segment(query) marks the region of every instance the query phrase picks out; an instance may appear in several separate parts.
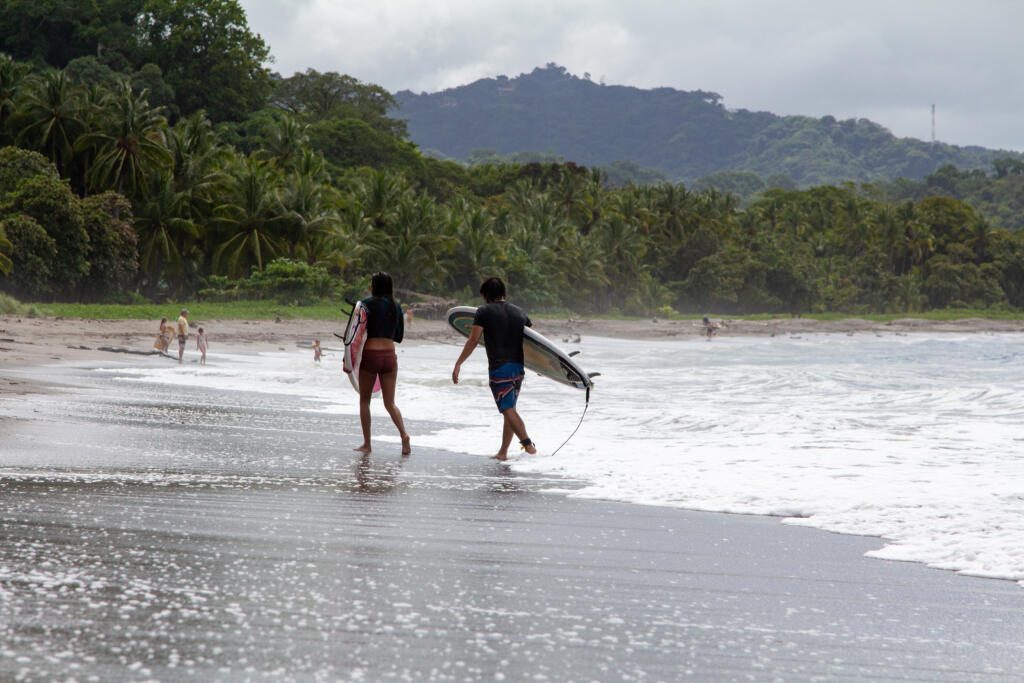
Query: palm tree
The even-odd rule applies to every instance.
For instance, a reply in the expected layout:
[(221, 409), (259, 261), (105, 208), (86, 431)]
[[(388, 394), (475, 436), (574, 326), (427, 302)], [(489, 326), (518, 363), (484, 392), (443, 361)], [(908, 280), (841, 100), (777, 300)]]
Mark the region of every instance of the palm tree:
[(284, 214), (285, 228), (288, 233), (288, 248), (289, 256), (314, 264), (321, 258), (317, 250), (319, 233), (328, 232), (339, 220), (337, 212), (331, 207), (330, 187), (317, 180), (312, 176), (293, 173), (286, 179), (281, 195), (281, 203)]
[(450, 232), (439, 227), (441, 218), (432, 200), (426, 195), (403, 198), (396, 208), (394, 219), (395, 229), (388, 232), (384, 248), (380, 255), (381, 265), (408, 289), (431, 288), (432, 284), (446, 278), (444, 262), (455, 246), (455, 240), (451, 237)]
[(322, 154), (314, 150), (306, 148), (302, 150), (300, 156), (295, 160), (294, 169), (295, 173), (308, 177), (320, 183), (326, 183), (330, 182), (331, 178), (327, 168), (327, 162)]
[(598, 225), (591, 234), (594, 239), (594, 250), (605, 258), (602, 269), (606, 276), (610, 289), (605, 292), (603, 305), (617, 293), (621, 294), (631, 290), (644, 267), (643, 263), (647, 248), (647, 242), (642, 237), (642, 233), (635, 215), (630, 219), (620, 213), (616, 212)]
[(988, 221), (980, 217), (972, 221), (969, 227), (969, 234), (967, 244), (973, 249), (977, 263), (983, 262), (988, 259), (992, 241), (993, 231)]
[(186, 214), (194, 221), (202, 223), (211, 215), (215, 198), (221, 194), (226, 177), (222, 170), (233, 158), (229, 148), (218, 142), (212, 124), (203, 112), (198, 112), (179, 121), (168, 134), (168, 146), (173, 162), (173, 181), (175, 191), (184, 195), (187, 208)]
[(878, 210), (874, 221), (878, 231), (882, 249), (886, 255), (890, 272), (896, 275), (902, 275), (905, 258), (905, 246), (903, 229), (891, 205), (885, 204)]
[(339, 220), (326, 226), (324, 230), (314, 233), (311, 242), (311, 250), (318, 255), (317, 265), (333, 266), (343, 277), (363, 272), (366, 262), (380, 252), (383, 234), (376, 230), (371, 220), (357, 207), (349, 207), (339, 215)]
[(571, 306), (586, 300), (589, 295), (600, 292), (612, 282), (606, 273), (605, 263), (602, 259), (600, 251), (593, 246), (595, 240), (593, 235), (584, 235), (575, 230), (568, 230), (563, 233), (559, 246), (559, 269), (564, 275), (566, 283), (571, 283), (571, 287), (561, 290), (564, 304)]
[(190, 198), (188, 193), (176, 191), (173, 176), (169, 170), (162, 170), (151, 179), (151, 186), (144, 201), (136, 203), (134, 226), (139, 237), (140, 274), (144, 288), (154, 292), (163, 281), (171, 284), (176, 292), (180, 292), (188, 273), (187, 256), (200, 234), (199, 227), (190, 216)]
[(489, 276), (504, 276), (501, 242), (494, 229), (494, 218), (480, 206), (473, 206), (463, 200), (458, 200), (449, 210), (451, 218), (449, 224), (454, 227), (455, 247), (452, 255), (453, 261), (451, 275), (456, 290), (466, 286), (474, 287)]
[(32, 80), (26, 97), (21, 106), (20, 118), (25, 122), (18, 135), (18, 139), (34, 146), (45, 154), (63, 173), (71, 161), (76, 141), (85, 128), (82, 118), (81, 90), (61, 71), (49, 71)]
[(9, 255), (13, 252), (13, 246), (6, 236), (2, 223), (0, 223), (0, 274), (7, 274), (11, 272), (13, 265)]
[(261, 158), (265, 158), (278, 168), (286, 170), (291, 170), (302, 156), (304, 150), (308, 144), (308, 125), (300, 121), (297, 117), (287, 114), (282, 114), (275, 119), (261, 151)]
[(254, 269), (263, 270), (268, 262), (286, 253), (284, 230), (286, 216), (279, 198), (276, 178), (267, 164), (254, 158), (249, 158), (235, 164), (229, 172), (225, 192), (224, 202), (214, 208), (216, 223), (221, 233), (221, 240), (214, 252), (214, 268), (220, 272), (236, 277), (248, 275)]
[(916, 209), (912, 202), (907, 202), (897, 210), (896, 216), (902, 225), (905, 262), (901, 272), (907, 273), (914, 266), (921, 266), (935, 250), (935, 240), (928, 226), (921, 221), (918, 217)]
[(75, 146), (81, 149), (93, 149), (96, 156), (89, 173), (90, 190), (97, 191), (113, 189), (120, 193), (135, 196), (148, 190), (147, 177), (152, 173), (172, 167), (173, 158), (167, 147), (167, 123), (159, 108), (149, 107), (146, 90), (136, 96), (127, 81), (123, 81), (104, 101), (104, 117), (101, 130), (83, 135)]
[(683, 237), (691, 210), (692, 195), (681, 185), (665, 184), (656, 188), (656, 208), (662, 218), (659, 237), (669, 243), (677, 242)]
[(7, 55), (0, 53), (0, 143), (6, 144), (13, 139), (13, 132), (7, 130), (8, 123), (12, 116), (16, 112), (19, 93), (25, 83), (25, 77), (28, 70), (26, 66), (17, 62)]
[(356, 180), (353, 190), (354, 196), (363, 213), (373, 224), (378, 229), (385, 229), (392, 220), (395, 209), (403, 199), (407, 199), (413, 195), (413, 190), (404, 176), (385, 170), (374, 170), (363, 175)]

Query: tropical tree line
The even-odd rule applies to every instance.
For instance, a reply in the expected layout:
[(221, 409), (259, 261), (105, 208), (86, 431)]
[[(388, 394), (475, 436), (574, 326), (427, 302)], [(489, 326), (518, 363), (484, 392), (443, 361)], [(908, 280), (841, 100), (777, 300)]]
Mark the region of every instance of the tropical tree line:
[[(512, 163), (497, 158), (467, 165), (425, 157), (407, 138), (404, 123), (388, 115), (395, 104), (386, 90), (339, 73), (269, 74), (266, 96), (231, 117), (212, 117), (198, 100), (187, 107), (158, 61), (141, 62), (124, 52), (72, 55), (61, 67), (0, 54), (0, 289), (30, 300), (110, 301), (211, 296), (266, 296), (273, 283), (286, 281), (297, 298), (332, 296), (361, 285), (372, 270), (387, 269), (405, 290), (444, 296), (472, 297), (481, 278), (497, 274), (507, 279), (517, 299), (532, 306), (588, 312), (721, 311), (915, 311), (952, 306), (1024, 307), (1024, 244), (1020, 235), (993, 227), (962, 200), (930, 196), (904, 202), (871, 196), (857, 188), (824, 186), (808, 190), (769, 190), (743, 208), (734, 194), (667, 183), (614, 187), (603, 172), (561, 162)], [(195, 9), (237, 10), (231, 0), (142, 2), (141, 27), (153, 24), (151, 13), (163, 8), (160, 35), (203, 42), (218, 13)], [(173, 71), (150, 37), (145, 59), (160, 60)], [(244, 13), (236, 35), (246, 37)]]

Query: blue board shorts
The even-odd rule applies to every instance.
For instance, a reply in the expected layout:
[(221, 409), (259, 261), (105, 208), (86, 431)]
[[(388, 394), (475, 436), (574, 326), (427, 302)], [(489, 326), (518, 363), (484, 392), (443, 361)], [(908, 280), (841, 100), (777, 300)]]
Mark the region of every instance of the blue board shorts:
[(524, 367), (521, 363), (508, 362), (489, 372), (489, 385), (499, 412), (502, 413), (511, 408), (515, 408), (524, 377)]

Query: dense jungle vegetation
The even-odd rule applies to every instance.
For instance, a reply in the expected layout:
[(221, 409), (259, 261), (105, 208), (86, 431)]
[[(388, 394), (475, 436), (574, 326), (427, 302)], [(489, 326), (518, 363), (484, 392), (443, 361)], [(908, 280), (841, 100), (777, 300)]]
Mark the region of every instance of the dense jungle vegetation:
[[(508, 280), (513, 298), (532, 307), (588, 312), (821, 312), (910, 312), (949, 307), (1016, 308), (1024, 306), (1024, 233), (1009, 232), (964, 201), (907, 183), (900, 198), (851, 185), (763, 190), (742, 207), (736, 194), (663, 182), (615, 186), (604, 171), (561, 161), (514, 162), (485, 155), (470, 165), (430, 158), (409, 141), (405, 123), (392, 116), (396, 100), (382, 88), (341, 73), (308, 71), (284, 77), (264, 68), (270, 48), (250, 30), (236, 0), (12, 0), (0, 8), (0, 259), (0, 290), (33, 301), (134, 302), (189, 298), (209, 301), (272, 298), (301, 303), (329, 300), (364, 286), (371, 271), (388, 270), (402, 289), (474, 301), (479, 280), (496, 273)], [(968, 180), (976, 171), (941, 171)]]

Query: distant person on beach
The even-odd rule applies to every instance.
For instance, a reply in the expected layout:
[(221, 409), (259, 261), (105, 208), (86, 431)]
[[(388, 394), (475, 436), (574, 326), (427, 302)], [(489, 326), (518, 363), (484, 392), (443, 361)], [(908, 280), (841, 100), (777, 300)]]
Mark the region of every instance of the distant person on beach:
[(196, 336), (197, 348), (201, 354), (200, 361), (201, 366), (206, 364), (206, 356), (208, 345), (207, 335), (206, 334), (203, 327), (199, 327)]
[(177, 328), (178, 348), (178, 357), (179, 363), (182, 363), (188, 335), (189, 325), (187, 318), (188, 314), (188, 309), (182, 309), (176, 324)]
[(506, 286), (500, 278), (493, 277), (483, 282), (479, 290), (486, 303), (477, 308), (470, 334), (452, 372), (452, 382), (458, 385), (461, 366), (473, 352), (482, 336), (484, 340), (489, 370), (489, 385), (498, 410), (504, 420), (501, 445), (494, 458), (498, 460), (506, 460), (513, 435), (518, 438), (523, 449), (530, 454), (536, 454), (536, 446), (528, 435), (525, 425), (517, 410), (517, 401), (525, 374), (523, 344), (524, 328), (533, 325), (527, 315), (518, 307), (506, 301)]
[(319, 339), (314, 339), (312, 343), (312, 347), (314, 356), (314, 360), (317, 364), (321, 363), (323, 353), (321, 347)]
[(375, 383), (379, 377), (384, 406), (398, 430), (402, 444), (402, 456), (411, 454), (410, 436), (406, 431), (401, 413), (395, 402), (398, 367), (395, 343), (401, 343), (404, 337), (404, 317), (401, 307), (394, 301), (392, 277), (386, 273), (378, 272), (371, 277), (371, 296), (361, 301), (367, 312), (366, 332), (367, 336), (363, 349), (359, 371), (360, 419), (364, 442), (354, 450), (366, 453), (371, 452), (371, 423), (370, 404)]
[(162, 317), (159, 326), (159, 332), (154, 344), (153, 348), (163, 353), (167, 353), (172, 337), (172, 327), (168, 323), (167, 317)]
[(720, 324), (716, 322), (712, 322), (708, 317), (703, 317), (703, 324), (706, 336), (709, 340), (718, 333), (717, 332), (720, 328)]

